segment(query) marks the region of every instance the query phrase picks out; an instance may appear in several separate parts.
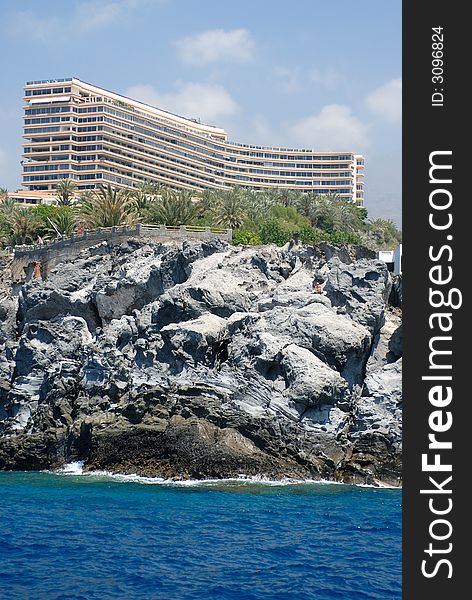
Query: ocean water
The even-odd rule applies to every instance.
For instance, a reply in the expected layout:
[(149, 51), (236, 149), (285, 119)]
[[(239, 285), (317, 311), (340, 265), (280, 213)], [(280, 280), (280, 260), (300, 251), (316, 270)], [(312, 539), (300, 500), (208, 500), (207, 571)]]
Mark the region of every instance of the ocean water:
[(319, 483), (288, 484), (242, 481), (176, 484), (105, 475), (80, 475), (70, 468), (68, 473), (0, 473), (0, 599), (42, 600), (77, 599), (250, 600), (370, 600), (401, 599), (401, 491)]

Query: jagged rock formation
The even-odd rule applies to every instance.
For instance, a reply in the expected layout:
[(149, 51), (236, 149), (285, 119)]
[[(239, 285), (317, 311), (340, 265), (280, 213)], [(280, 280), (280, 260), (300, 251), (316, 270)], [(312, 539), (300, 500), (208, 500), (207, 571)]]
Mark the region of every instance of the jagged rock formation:
[[(224, 477), (258, 473), (273, 477), (329, 478), (347, 481), (399, 483), (401, 472), (401, 311), (387, 306), (392, 284), (386, 266), (361, 249), (321, 245), (315, 248), (233, 247), (216, 240), (197, 244), (167, 245), (130, 240), (119, 245), (99, 244), (82, 252), (77, 259), (54, 268), (46, 281), (34, 280), (22, 287), (16, 304), (11, 298), (0, 314), (0, 469), (51, 469), (73, 460), (84, 459), (86, 468), (183, 478)], [(313, 278), (324, 279), (324, 294), (313, 293)]]

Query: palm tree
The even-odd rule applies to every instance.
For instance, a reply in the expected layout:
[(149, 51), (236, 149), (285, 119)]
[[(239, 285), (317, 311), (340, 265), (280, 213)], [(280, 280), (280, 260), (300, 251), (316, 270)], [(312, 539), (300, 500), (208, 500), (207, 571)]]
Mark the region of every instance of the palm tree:
[(7, 217), (6, 222), (8, 229), (8, 240), (11, 245), (21, 244), (25, 244), (29, 242), (34, 242), (38, 237), (38, 232), (43, 226), (42, 222), (29, 208), (15, 208)]
[(150, 196), (153, 200), (157, 197), (161, 197), (162, 193), (169, 188), (163, 184), (159, 182), (151, 181), (146, 181), (145, 184), (147, 189)]
[(287, 207), (295, 205), (298, 198), (298, 191), (285, 188), (279, 188), (278, 192), (279, 196), (279, 203), (283, 204), (283, 206)]
[(219, 201), (219, 197), (220, 191), (212, 189), (204, 189), (200, 194), (200, 199), (199, 203), (200, 215), (203, 216), (211, 215), (215, 209)]
[(17, 206), (16, 201), (5, 193), (0, 195), (0, 211), (4, 217), (5, 216), (13, 212)]
[(77, 188), (73, 181), (68, 179), (63, 180), (59, 181), (55, 188), (57, 193), (59, 205), (70, 205), (75, 192)]
[(276, 205), (276, 200), (274, 195), (266, 192), (267, 191), (257, 192), (253, 190), (249, 190), (244, 192), (242, 203), (248, 220), (257, 221), (266, 218), (272, 207)]
[(76, 224), (73, 213), (69, 211), (70, 212), (60, 212), (56, 214), (51, 218), (47, 217), (47, 221), (49, 222), (48, 232), (54, 235), (60, 237), (67, 236), (74, 232)]
[(93, 191), (89, 190), (83, 190), (78, 197), (78, 203), (77, 201), (78, 206), (91, 201), (93, 198)]
[(280, 188), (267, 188), (269, 189), (265, 189), (263, 193), (266, 197), (270, 199), (270, 201), (273, 205), (276, 204), (282, 203), (281, 192)]
[(349, 200), (342, 198), (337, 198), (334, 196), (332, 200), (334, 206), (335, 224), (335, 228), (340, 231), (350, 232), (350, 233), (362, 231), (365, 227), (363, 222), (362, 215), (356, 204)]
[(166, 189), (161, 192), (161, 200), (154, 203), (149, 210), (149, 215), (152, 221), (156, 223), (172, 226), (187, 225), (192, 224), (198, 218), (199, 210), (199, 206), (192, 198), (192, 193), (187, 191), (182, 191), (178, 192), (174, 190)]
[(329, 195), (324, 195), (314, 194), (312, 198), (310, 210), (308, 216), (312, 226), (331, 233), (334, 229), (335, 215), (335, 207)]
[(106, 188), (101, 186), (90, 195), (82, 195), (80, 201), (79, 208), (78, 221), (82, 218), (83, 224), (90, 228), (101, 227), (108, 227), (131, 224), (137, 221), (138, 215), (135, 198), (127, 191), (113, 188), (109, 183)]
[(395, 246), (402, 240), (402, 234), (393, 221), (388, 219), (377, 218), (369, 221), (367, 224), (367, 230), (366, 237), (368, 241), (372, 242), (377, 249), (387, 249)]
[(148, 181), (144, 181), (136, 188), (130, 193), (135, 200), (138, 211), (141, 213), (146, 210), (149, 206), (151, 202), (155, 201), (158, 196), (160, 196), (164, 188), (159, 184), (152, 182)]
[(312, 215), (313, 211), (313, 201), (314, 203), (313, 195), (309, 193), (302, 193), (297, 199), (296, 203), (296, 207), (299, 212), (306, 217), (310, 219)]
[(233, 189), (223, 192), (219, 201), (215, 209), (213, 219), (215, 224), (220, 226), (227, 227), (234, 229), (240, 227), (244, 221), (247, 214), (243, 195), (240, 189), (234, 187)]

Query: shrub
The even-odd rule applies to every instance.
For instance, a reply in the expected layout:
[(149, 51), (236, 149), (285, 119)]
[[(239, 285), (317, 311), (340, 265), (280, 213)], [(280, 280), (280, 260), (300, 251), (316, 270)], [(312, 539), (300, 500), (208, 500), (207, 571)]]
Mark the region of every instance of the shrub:
[(262, 224), (260, 232), (262, 243), (267, 244), (272, 243), (281, 246), (287, 243), (292, 237), (293, 231), (296, 229), (293, 229), (275, 219), (270, 219)]
[(362, 240), (359, 234), (350, 232), (342, 231), (335, 231), (329, 235), (327, 239), (332, 242), (338, 244), (347, 244), (362, 245)]
[(235, 245), (241, 245), (252, 246), (261, 245), (262, 241), (261, 236), (257, 232), (250, 230), (241, 229), (237, 229), (233, 232), (233, 236), (232, 243)]
[(313, 245), (319, 242), (327, 239), (328, 235), (324, 232), (318, 229), (312, 227), (308, 225), (304, 225), (299, 229), (300, 238), (303, 243)]
[(58, 206), (46, 205), (38, 205), (29, 209), (31, 213), (37, 220), (38, 226), (37, 235), (41, 237), (55, 238), (59, 235), (69, 235), (75, 229), (74, 215), (74, 211), (71, 206), (63, 205)]

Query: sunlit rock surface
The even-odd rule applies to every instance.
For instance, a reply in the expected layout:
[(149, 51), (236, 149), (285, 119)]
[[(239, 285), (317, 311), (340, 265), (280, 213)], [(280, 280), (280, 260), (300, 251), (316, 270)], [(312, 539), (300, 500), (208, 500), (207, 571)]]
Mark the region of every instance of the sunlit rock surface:
[[(262, 474), (272, 477), (325, 478), (347, 481), (401, 483), (401, 309), (388, 306), (392, 283), (386, 266), (358, 248), (296, 247), (291, 250), (270, 246), (247, 248), (233, 247), (216, 240), (198, 244), (164, 245), (131, 240), (116, 247), (103, 243), (83, 251), (76, 260), (56, 266), (46, 281), (35, 280), (22, 287), (17, 297), (11, 291), (0, 312), (0, 469), (51, 469), (74, 460), (85, 460), (85, 468), (182, 478), (226, 477), (242, 474)], [(324, 279), (324, 294), (313, 293), (314, 276)]]

